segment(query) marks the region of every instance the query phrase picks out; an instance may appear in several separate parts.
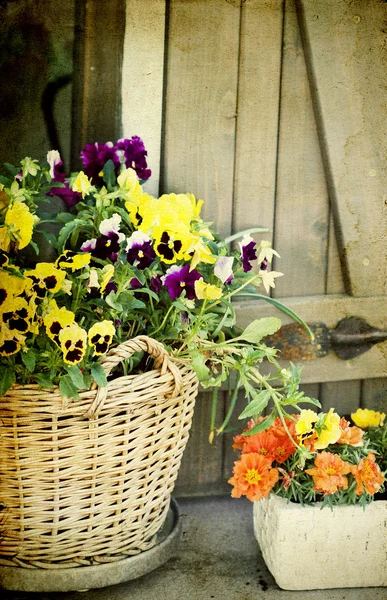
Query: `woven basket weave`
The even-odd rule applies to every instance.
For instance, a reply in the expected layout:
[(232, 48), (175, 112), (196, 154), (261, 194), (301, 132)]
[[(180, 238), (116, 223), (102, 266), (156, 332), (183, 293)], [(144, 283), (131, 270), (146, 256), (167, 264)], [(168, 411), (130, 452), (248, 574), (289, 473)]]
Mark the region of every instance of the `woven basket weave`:
[(0, 564), (54, 568), (93, 564), (121, 559), (148, 549), (155, 543), (155, 535), (164, 522), (191, 424), (198, 382), (192, 369), (173, 360), (161, 344), (145, 336), (140, 336), (120, 345), (109, 353), (102, 363), (107, 374), (124, 359), (138, 351), (147, 351), (155, 360), (155, 369), (140, 375), (123, 376), (110, 380), (107, 387), (81, 392), (78, 401), (62, 398), (58, 388), (42, 391), (35, 385), (13, 387), (0, 401), (0, 556)]

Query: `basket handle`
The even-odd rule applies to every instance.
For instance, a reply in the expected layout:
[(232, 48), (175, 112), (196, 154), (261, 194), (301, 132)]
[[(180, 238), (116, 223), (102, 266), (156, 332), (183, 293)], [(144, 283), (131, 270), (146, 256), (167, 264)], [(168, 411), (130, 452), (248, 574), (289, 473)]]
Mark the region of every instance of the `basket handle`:
[[(165, 347), (159, 342), (147, 336), (143, 335), (131, 339), (110, 350), (108, 354), (102, 359), (101, 363), (107, 376), (110, 374), (114, 367), (127, 358), (137, 352), (143, 351), (148, 353), (155, 361), (156, 368), (160, 368), (161, 375), (165, 374), (167, 370), (172, 374), (174, 381), (174, 387), (171, 396), (173, 398), (179, 395), (183, 384), (182, 377), (178, 368), (174, 363)], [(99, 387), (95, 398), (85, 415), (85, 417), (92, 419), (97, 418), (106, 400), (108, 387)]]

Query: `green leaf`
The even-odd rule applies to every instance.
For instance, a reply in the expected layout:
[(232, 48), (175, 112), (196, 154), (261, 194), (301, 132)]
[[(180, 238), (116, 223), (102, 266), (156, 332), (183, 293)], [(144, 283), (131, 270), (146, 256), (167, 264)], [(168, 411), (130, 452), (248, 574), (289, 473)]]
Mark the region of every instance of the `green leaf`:
[(35, 351), (31, 348), (26, 352), (22, 352), (21, 355), (22, 361), (30, 373), (34, 371), (36, 363), (36, 355)]
[(250, 430), (243, 432), (242, 436), (243, 435), (246, 436), (250, 436), (263, 431), (267, 429), (274, 423), (276, 417), (273, 413), (268, 416), (268, 417), (264, 419), (259, 423), (253, 426)]
[(85, 387), (85, 383), (83, 375), (79, 367), (75, 365), (67, 368), (67, 371), (70, 377), (73, 384), (77, 390), (86, 388)]
[(30, 240), (29, 244), (34, 250), (37, 256), (39, 255), (40, 250), (38, 245), (32, 240)]
[(229, 244), (233, 241), (237, 239), (246, 235), (250, 235), (253, 233), (259, 233), (266, 232), (270, 231), (270, 229), (265, 227), (254, 227), (256, 228), (252, 228), (238, 232), (224, 239), (225, 244)]
[(21, 171), (20, 167), (16, 167), (13, 165), (9, 163), (4, 163), (4, 166), (12, 175), (14, 177)]
[(67, 223), (71, 221), (75, 220), (76, 216), (70, 213), (66, 212), (61, 212), (56, 215), (56, 221), (60, 223)]
[(291, 309), (286, 306), (277, 300), (268, 296), (262, 294), (256, 293), (246, 293), (244, 289), (241, 293), (235, 294), (235, 299), (236, 297), (247, 296), (262, 299), (266, 301), (274, 306), (279, 310), (290, 317), (295, 321), (302, 325), (306, 330), (312, 342), (315, 338), (313, 333), (305, 321)]
[(59, 383), (59, 388), (63, 396), (67, 397), (68, 398), (78, 399), (79, 397), (79, 393), (78, 395), (77, 389), (74, 385), (69, 375), (64, 375), (61, 379)]
[(108, 305), (109, 306), (114, 309), (120, 312), (124, 311), (123, 310), (123, 305), (117, 301), (117, 297), (115, 292), (111, 291), (106, 297), (105, 300)]
[(208, 379), (210, 372), (208, 368), (205, 363), (207, 359), (197, 350), (190, 350), (190, 355), (192, 362), (192, 366), (199, 380), (200, 381)]
[(259, 343), (262, 338), (268, 335), (275, 333), (281, 326), (281, 322), (279, 318), (273, 317), (267, 317), (265, 318), (257, 319), (250, 323), (243, 332), (237, 339), (242, 339), (251, 343)]
[(92, 365), (91, 370), (91, 374), (96, 384), (100, 387), (106, 387), (107, 385), (107, 379), (106, 374), (101, 364), (100, 363), (96, 363)]
[(54, 387), (54, 385), (48, 375), (41, 374), (37, 374), (34, 376), (36, 383), (37, 381), (38, 385), (44, 388), (50, 389)]
[(115, 168), (113, 161), (110, 158), (105, 164), (103, 168), (103, 180), (105, 183), (108, 189), (112, 189), (116, 183)]
[(0, 396), (3, 396), (11, 387), (15, 382), (16, 380), (15, 370), (11, 367), (6, 367), (8, 368), (2, 369), (0, 371)]
[(65, 248), (67, 240), (73, 235), (76, 230), (80, 231), (83, 230), (87, 231), (89, 228), (82, 219), (74, 219), (63, 226), (60, 231), (58, 235), (58, 241), (57, 245), (59, 253), (62, 253)]
[(265, 409), (269, 401), (271, 396), (270, 391), (265, 389), (260, 392), (254, 391), (254, 395), (253, 399), (239, 416), (238, 419), (244, 419), (258, 415)]

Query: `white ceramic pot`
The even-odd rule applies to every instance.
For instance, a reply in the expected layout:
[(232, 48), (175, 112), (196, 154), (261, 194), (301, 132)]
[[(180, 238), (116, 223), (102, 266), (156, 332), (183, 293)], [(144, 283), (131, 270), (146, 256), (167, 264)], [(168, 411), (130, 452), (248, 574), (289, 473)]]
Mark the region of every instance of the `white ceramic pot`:
[(268, 500), (264, 499), (254, 503), (254, 531), (265, 561), (280, 588), (287, 590), (300, 590), (357, 587), (387, 586), (387, 501), (383, 500), (374, 501), (364, 509), (360, 506), (345, 506), (335, 507), (332, 511), (328, 506), (321, 510), (321, 504), (317, 502), (314, 506), (306, 507), (290, 502), (277, 496), (270, 496)]

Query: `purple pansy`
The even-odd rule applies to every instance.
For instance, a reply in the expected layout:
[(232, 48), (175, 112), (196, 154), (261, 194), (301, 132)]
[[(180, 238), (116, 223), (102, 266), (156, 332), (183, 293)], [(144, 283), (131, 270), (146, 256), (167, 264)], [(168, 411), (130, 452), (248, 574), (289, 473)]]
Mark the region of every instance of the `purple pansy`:
[(121, 220), (121, 216), (115, 213), (111, 218), (103, 220), (99, 226), (99, 230), (102, 235), (96, 239), (94, 238), (83, 243), (80, 249), (85, 252), (90, 252), (92, 256), (103, 260), (108, 259), (112, 261), (113, 263), (117, 261), (118, 255), (120, 251), (120, 244), (125, 239), (125, 235), (119, 232)]
[(138, 177), (142, 180), (147, 180), (151, 175), (151, 170), (147, 168), (147, 162), (146, 158), (147, 154), (144, 144), (140, 137), (134, 136), (130, 139), (121, 139), (117, 141), (116, 146), (117, 150), (122, 150), (125, 162), (125, 166), (132, 168), (136, 171)]
[(239, 241), (241, 252), (240, 257), (242, 261), (242, 264), (244, 272), (249, 272), (252, 268), (251, 261), (255, 260), (257, 259), (256, 248), (256, 243), (251, 236), (245, 235), (240, 243)]
[(136, 278), (135, 277), (131, 279), (129, 283), (131, 289), (138, 289), (143, 287), (143, 286), (140, 281)]
[(66, 174), (65, 176), (64, 166), (58, 151), (49, 151), (47, 154), (47, 161), (50, 166), (50, 174), (53, 182), (63, 183), (65, 187), (51, 187), (47, 194), (48, 197), (56, 196), (62, 199), (68, 208), (78, 203), (82, 198), (81, 194), (72, 190), (69, 186), (69, 183), (65, 181)]
[(80, 155), (84, 168), (85, 174), (91, 179), (93, 184), (97, 185), (101, 183), (101, 179), (100, 174), (104, 166), (108, 160), (112, 160), (115, 166), (119, 167), (120, 161), (119, 154), (117, 153), (117, 149), (111, 141), (103, 144), (96, 142), (93, 144), (86, 144)]
[(160, 275), (155, 275), (157, 276), (153, 276), (150, 283), (150, 289), (156, 293), (157, 294), (159, 293), (162, 287), (162, 281)]
[(156, 257), (155, 253), (152, 246), (152, 242), (151, 238), (141, 231), (135, 231), (127, 241), (127, 245), (126, 249), (128, 262), (138, 268), (142, 270), (150, 266)]
[(194, 269), (190, 271), (188, 265), (180, 266), (174, 265), (168, 269), (166, 273), (162, 278), (162, 283), (167, 287), (170, 297), (174, 300), (179, 297), (184, 289), (186, 292), (186, 297), (191, 300), (196, 298), (194, 286), (195, 282), (202, 277), (199, 272)]

